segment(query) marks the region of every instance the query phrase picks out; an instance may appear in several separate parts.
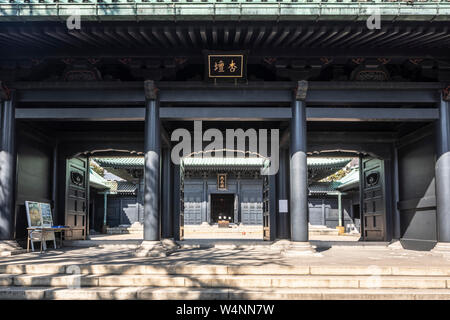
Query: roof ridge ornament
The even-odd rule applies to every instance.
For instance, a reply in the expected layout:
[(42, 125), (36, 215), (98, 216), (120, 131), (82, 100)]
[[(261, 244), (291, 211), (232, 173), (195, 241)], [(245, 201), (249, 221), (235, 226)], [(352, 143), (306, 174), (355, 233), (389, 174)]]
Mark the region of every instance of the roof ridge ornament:
[(145, 98), (149, 100), (157, 100), (158, 90), (155, 85), (155, 81), (153, 80), (145, 80), (144, 83), (144, 88)]
[(308, 89), (308, 81), (304, 80), (300, 80), (302, 81), (298, 81), (297, 87), (295, 90), (295, 99), (298, 100), (305, 100), (306, 98), (307, 93)]

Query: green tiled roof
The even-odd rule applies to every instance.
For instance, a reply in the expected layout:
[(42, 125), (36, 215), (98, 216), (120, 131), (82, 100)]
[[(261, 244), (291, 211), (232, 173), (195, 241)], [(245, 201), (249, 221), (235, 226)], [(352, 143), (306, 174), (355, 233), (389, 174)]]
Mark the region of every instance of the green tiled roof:
[(144, 166), (144, 157), (115, 157), (113, 158), (94, 158), (94, 161), (100, 165), (101, 167), (108, 168), (114, 168), (119, 169), (123, 168), (134, 169), (142, 169)]
[(355, 184), (359, 184), (359, 178), (360, 180), (359, 173), (359, 168), (357, 167), (355, 167), (346, 175), (338, 181), (340, 183), (339, 188), (340, 189), (351, 186), (351, 185)]
[(260, 167), (264, 165), (266, 159), (260, 158), (225, 158), (212, 157), (208, 158), (184, 158), (183, 163), (185, 167), (215, 167), (220, 166), (220, 167), (224, 166), (237, 167)]
[(332, 182), (315, 182), (308, 186), (309, 190), (311, 194), (324, 194), (332, 192), (335, 192), (340, 185), (340, 183), (336, 181)]
[(110, 187), (107, 185), (108, 181), (102, 177), (91, 168), (90, 169), (89, 180), (90, 186), (100, 189), (107, 189)]
[(136, 193), (137, 185), (127, 181), (108, 181), (107, 184), (110, 188), (110, 193), (115, 194), (132, 194)]
[[(261, 167), (266, 160), (262, 158), (223, 158), (215, 157), (193, 158), (184, 158), (184, 165), (193, 167), (198, 166), (250, 166)], [(98, 163), (101, 167), (108, 168), (142, 168), (144, 165), (144, 157), (115, 157), (113, 158), (94, 158), (94, 161)], [(348, 164), (351, 160), (351, 158), (334, 158), (312, 157), (307, 157), (307, 163), (309, 168), (341, 168)]]
[(450, 13), (450, 4), (445, 0), (425, 0), (421, 1), (383, 0), (362, 1), (343, 0), (205, 0), (42, 0), (0, 0), (0, 20), (11, 20), (20, 21), (25, 18), (29, 20), (48, 20), (59, 21), (65, 17), (77, 14), (85, 20), (97, 21), (102, 20), (127, 20), (131, 21), (144, 20), (218, 20), (222, 19), (243, 20), (305, 20), (314, 21), (331, 19), (353, 21), (357, 20), (364, 21), (371, 13), (371, 9), (378, 8), (383, 20), (420, 20), (424, 21), (449, 19)]
[(344, 189), (347, 187), (357, 187), (359, 184), (359, 167), (354, 167), (351, 171), (339, 180), (331, 182), (314, 182), (309, 185), (309, 189), (312, 194), (322, 194), (329, 193)]
[(308, 157), (307, 159), (307, 163), (309, 168), (337, 168), (339, 169), (344, 167), (353, 159), (349, 158), (334, 158), (314, 157)]

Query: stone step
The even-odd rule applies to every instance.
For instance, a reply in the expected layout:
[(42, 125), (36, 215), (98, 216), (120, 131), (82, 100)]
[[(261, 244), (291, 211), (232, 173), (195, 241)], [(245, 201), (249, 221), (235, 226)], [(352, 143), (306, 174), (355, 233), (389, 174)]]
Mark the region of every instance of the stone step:
[(64, 240), (63, 244), (65, 248), (66, 247), (74, 247), (78, 248), (97, 247), (103, 248), (120, 249), (137, 249), (143, 241), (141, 240)]
[(426, 299), (439, 300), (450, 300), (450, 289), (444, 289), (279, 289), (275, 290), (271, 288), (252, 288), (240, 289), (218, 288), (207, 289), (201, 288), (193, 288), (189, 289), (168, 287), (163, 288), (127, 287), (103, 287), (70, 289), (63, 287), (46, 288), (42, 287), (0, 287), (0, 300), (8, 299), (47, 300), (55, 299), (64, 300), (134, 300), (138, 299), (153, 300), (160, 300), (181, 299), (190, 300), (198, 299), (205, 300), (259, 300), (270, 299), (291, 300), (331, 300), (336, 299), (341, 300), (345, 299), (350, 300), (422, 300)]
[(296, 289), (303, 288), (360, 288), (364, 289), (375, 288), (445, 289), (450, 289), (450, 277), (434, 276), (425, 277), (415, 276), (319, 276), (309, 275), (305, 276), (289, 275), (187, 275), (109, 275), (100, 276), (85, 274), (79, 275), (42, 275), (0, 275), (0, 286), (47, 287), (151, 287), (226, 288), (240, 289), (253, 288), (292, 288)]
[[(79, 265), (73, 264), (80, 268), (81, 274), (100, 275), (213, 275), (301, 275), (354, 276), (390, 275), (395, 276), (450, 276), (450, 269), (446, 267), (431, 266), (425, 267), (403, 266), (376, 266), (338, 265), (303, 265), (289, 266), (274, 264), (268, 264), (259, 266), (249, 265), (199, 265), (185, 264), (181, 265), (157, 264), (152, 265), (136, 264), (101, 264)], [(67, 268), (74, 268), (67, 264), (34, 264), (31, 263), (27, 264), (0, 264), (0, 274), (67, 274)]]
[(0, 240), (0, 257), (6, 257), (19, 254), (24, 253), (27, 251), (21, 247), (16, 241), (12, 240)]

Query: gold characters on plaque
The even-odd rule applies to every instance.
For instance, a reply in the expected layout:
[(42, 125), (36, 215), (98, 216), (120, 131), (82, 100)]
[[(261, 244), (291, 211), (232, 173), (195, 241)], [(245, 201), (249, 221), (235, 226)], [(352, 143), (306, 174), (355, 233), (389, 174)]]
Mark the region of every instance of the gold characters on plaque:
[(233, 73), (237, 70), (237, 66), (235, 62), (233, 61), (235, 60), (231, 60), (231, 62), (228, 67), (229, 71)]
[(218, 190), (225, 190), (227, 189), (226, 174), (218, 174), (217, 178)]
[(224, 69), (225, 65), (223, 61), (221, 59), (219, 62), (215, 62), (214, 72), (215, 71), (220, 72), (224, 72)]
[[(221, 61), (215, 62), (214, 67), (214, 71), (221, 73), (225, 72), (225, 64), (223, 60), (219, 60)], [(232, 73), (236, 72), (237, 68), (238, 68), (236, 63), (234, 61), (232, 59), (227, 68), (231, 73)]]

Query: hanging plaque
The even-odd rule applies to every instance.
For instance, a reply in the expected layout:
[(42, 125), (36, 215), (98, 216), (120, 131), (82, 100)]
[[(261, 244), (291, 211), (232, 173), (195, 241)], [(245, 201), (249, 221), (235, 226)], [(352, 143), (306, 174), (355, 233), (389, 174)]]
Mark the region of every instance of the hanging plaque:
[(245, 58), (244, 54), (230, 54), (207, 54), (207, 76), (209, 79), (222, 78), (230, 78), (241, 79), (245, 78)]
[(217, 186), (218, 190), (227, 190), (227, 174), (223, 173), (219, 173), (217, 176)]

